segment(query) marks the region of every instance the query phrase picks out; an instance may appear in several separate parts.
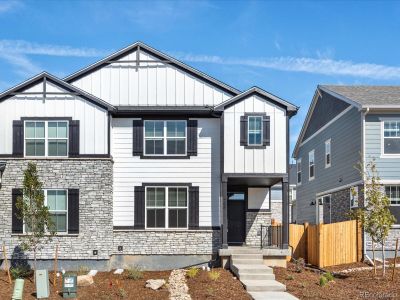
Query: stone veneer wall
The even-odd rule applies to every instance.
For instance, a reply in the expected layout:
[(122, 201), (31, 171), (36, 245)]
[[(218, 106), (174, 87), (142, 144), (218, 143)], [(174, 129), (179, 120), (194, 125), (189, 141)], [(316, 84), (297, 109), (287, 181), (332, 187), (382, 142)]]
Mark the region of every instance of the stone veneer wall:
[[(38, 259), (53, 259), (55, 251), (55, 245), (59, 243), (59, 259), (108, 259), (113, 243), (112, 205), (113, 173), (113, 164), (111, 159), (42, 159), (31, 161), (37, 164), (39, 176), (44, 188), (78, 188), (80, 193), (79, 204), (80, 213), (79, 226), (79, 235), (71, 235), (65, 234), (54, 237), (52, 242), (46, 246), (38, 255)], [(15, 256), (15, 247), (20, 243), (19, 236), (11, 234), (12, 202), (12, 188), (22, 188), (23, 174), (29, 161), (25, 159), (1, 159), (8, 162), (3, 177), (3, 182), (0, 191), (0, 205), (1, 209), (0, 220), (0, 241), (6, 244), (9, 257)], [(32, 253), (25, 253), (22, 257), (32, 258)], [(93, 250), (98, 250), (98, 256), (93, 255)]]
[[(400, 228), (393, 228), (389, 231), (389, 235), (386, 242), (384, 249), (392, 251), (396, 249), (396, 241), (398, 237), (400, 240)], [(367, 234), (365, 234), (366, 246), (366, 250), (368, 251), (372, 251), (372, 241), (369, 235)], [(379, 245), (375, 245), (375, 250), (379, 252), (380, 250), (381, 252), (381, 246)], [(378, 253), (379, 255), (381, 254), (379, 253)]]
[(250, 211), (246, 212), (246, 239), (245, 241), (246, 245), (253, 246), (260, 246), (261, 232), (261, 225), (271, 225), (271, 212), (248, 212)]
[[(114, 231), (114, 243), (112, 251), (112, 254), (145, 255), (169, 255), (173, 254), (180, 255), (198, 255), (213, 254), (217, 253), (221, 245), (221, 234), (220, 230), (187, 230), (167, 231), (141, 230), (120, 231)], [(118, 251), (118, 246), (123, 246), (123, 251)]]

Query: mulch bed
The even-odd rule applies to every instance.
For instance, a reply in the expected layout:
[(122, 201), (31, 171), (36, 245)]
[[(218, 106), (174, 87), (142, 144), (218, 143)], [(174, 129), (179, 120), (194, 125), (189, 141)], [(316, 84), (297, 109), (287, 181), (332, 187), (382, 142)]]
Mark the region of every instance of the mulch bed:
[[(162, 287), (159, 291), (154, 291), (148, 288), (145, 288), (145, 282), (149, 279), (165, 279), (167, 283), (170, 272), (168, 271), (164, 271), (162, 272), (143, 272), (143, 279), (135, 280), (127, 279), (124, 273), (121, 275), (115, 275), (110, 272), (99, 272), (94, 278), (94, 284), (87, 287), (78, 287), (78, 299), (112, 300), (117, 299), (158, 300), (167, 300), (169, 297), (169, 293), (167, 287)], [(10, 285), (5, 272), (1, 270), (0, 275), (0, 299), (11, 299), (14, 284)], [(25, 279), (24, 294), (24, 299), (35, 299), (34, 294), (36, 289), (32, 278)], [(62, 289), (61, 277), (58, 280), (57, 288), (50, 283), (50, 299), (63, 299), (61, 295), (58, 294)], [(51, 271), (49, 275), (51, 281), (54, 278)]]
[[(337, 275), (333, 281), (322, 287), (318, 284), (321, 275), (319, 271), (315, 270), (304, 269), (301, 273), (296, 273), (294, 263), (288, 263), (288, 268), (274, 268), (276, 279), (287, 286), (287, 291), (300, 299), (400, 299), (400, 270), (396, 269), (395, 281), (391, 281), (392, 270), (387, 270), (386, 278), (382, 278), (381, 274), (382, 270), (377, 269), (377, 276), (374, 276), (373, 271), (361, 271), (353, 272), (343, 275)], [(351, 268), (367, 267), (367, 264), (359, 263), (351, 264), (325, 268), (329, 272), (339, 272)]]
[(234, 276), (228, 271), (222, 268), (215, 268), (214, 271), (220, 272), (220, 277), (214, 281), (210, 279), (207, 271), (200, 270), (196, 277), (192, 278), (187, 278), (187, 282), (189, 289), (189, 293), (192, 299), (195, 300), (211, 299), (220, 300), (232, 299), (239, 300), (250, 300), (251, 298), (245, 290), (243, 286), (238, 279), (234, 279)]

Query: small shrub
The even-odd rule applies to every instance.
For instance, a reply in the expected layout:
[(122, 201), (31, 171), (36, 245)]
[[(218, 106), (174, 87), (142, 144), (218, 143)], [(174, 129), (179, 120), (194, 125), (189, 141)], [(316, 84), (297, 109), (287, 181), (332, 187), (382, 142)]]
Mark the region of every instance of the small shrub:
[(186, 271), (186, 275), (190, 278), (195, 278), (197, 275), (199, 271), (199, 269), (194, 267), (191, 267), (190, 269)]
[(329, 281), (328, 280), (325, 276), (321, 276), (319, 281), (319, 285), (322, 287), (326, 285)]
[(211, 280), (216, 281), (218, 280), (220, 276), (220, 272), (214, 270), (210, 270), (212, 271), (208, 272), (208, 275)]
[(84, 275), (88, 274), (88, 273), (90, 270), (90, 268), (84, 265), (80, 265), (78, 269), (78, 275)]
[(298, 260), (294, 259), (295, 267), (295, 272), (300, 273), (304, 270), (305, 264), (305, 260), (303, 258), (299, 258)]
[(133, 280), (138, 280), (143, 278), (143, 271), (138, 267), (132, 267), (127, 270), (127, 278)]
[(214, 289), (210, 287), (211, 288), (207, 288), (207, 294), (206, 292), (207, 296), (208, 296), (212, 298), (214, 297)]
[(121, 288), (119, 288), (118, 291), (118, 296), (121, 298), (127, 298), (128, 295), (125, 289)]
[(288, 275), (286, 278), (286, 280), (294, 280), (294, 279), (293, 275)]
[(26, 278), (31, 276), (33, 272), (29, 266), (30, 265), (24, 265), (20, 266), (10, 267), (10, 274), (13, 279), (21, 279)]
[(324, 274), (324, 276), (328, 281), (329, 282), (334, 280), (334, 277), (332, 273), (328, 272)]

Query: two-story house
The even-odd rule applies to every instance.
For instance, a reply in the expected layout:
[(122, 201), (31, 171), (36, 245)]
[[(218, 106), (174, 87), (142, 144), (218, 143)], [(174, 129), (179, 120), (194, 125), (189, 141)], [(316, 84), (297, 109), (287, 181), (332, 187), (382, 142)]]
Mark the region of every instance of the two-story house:
[[(364, 206), (364, 177), (360, 171), (360, 163), (368, 164), (374, 159), (380, 177), (382, 186), (391, 202), (390, 210), (397, 220), (397, 224), (400, 222), (400, 86), (330, 86), (322, 85), (318, 86), (292, 156), (297, 159), (297, 222), (330, 223), (348, 220), (350, 209)], [(395, 225), (390, 232), (390, 236), (387, 245), (388, 254), (393, 255), (396, 238), (400, 237), (400, 227)], [(372, 248), (370, 239), (365, 235), (365, 250), (368, 255)]]
[(218, 251), (232, 245), (260, 246), (260, 226), (270, 224), (273, 213), (271, 209), (271, 186), (281, 182), (282, 247), (287, 249), (289, 213), (288, 188), (289, 152), (289, 120), (297, 111), (297, 107), (257, 87), (242, 92), (142, 43), (137, 42), (61, 80), (47, 73), (42, 73), (0, 94), (0, 159), (5, 165), (0, 192), (0, 202), (3, 209), (0, 219), (0, 239), (5, 242), (11, 256), (19, 242), (19, 236), (27, 234), (23, 221), (17, 218), (16, 200), (21, 194), (23, 172), (30, 160), (36, 163), (43, 186), (45, 198), (58, 232), (52, 243), (45, 246), (39, 258), (45, 260), (53, 258), (55, 243), (60, 244), (59, 259), (65, 264), (95, 264), (98, 269), (132, 263), (155, 269), (192, 265), (209, 261)]

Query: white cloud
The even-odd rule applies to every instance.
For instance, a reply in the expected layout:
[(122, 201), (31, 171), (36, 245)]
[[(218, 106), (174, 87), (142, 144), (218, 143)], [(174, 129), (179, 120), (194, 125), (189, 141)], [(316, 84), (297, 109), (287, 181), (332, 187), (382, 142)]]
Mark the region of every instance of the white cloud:
[(4, 1), (0, 2), (0, 13), (4, 13), (12, 10), (18, 7), (20, 7), (22, 6), (21, 2), (17, 1)]
[(400, 67), (367, 63), (357, 63), (345, 60), (337, 60), (321, 57), (317, 58), (305, 57), (276, 57), (251, 59), (233, 58), (223, 58), (219, 56), (197, 55), (179, 53), (174, 55), (183, 61), (192, 62), (198, 62), (218, 64), (229, 65), (237, 65), (270, 69), (278, 70), (282, 71), (299, 72), (328, 75), (337, 75), (358, 77), (382, 80), (400, 79)]
[(22, 54), (14, 53), (0, 52), (0, 59), (4, 60), (8, 63), (14, 66), (14, 72), (24, 77), (31, 76), (41, 71), (40, 67), (27, 58), (26, 56)]
[(92, 48), (75, 48), (68, 46), (58, 45), (44, 44), (32, 43), (27, 41), (21, 40), (0, 40), (0, 52), (15, 53), (34, 55), (62, 56), (69, 57), (95, 57), (104, 56), (106, 52), (102, 51)]

